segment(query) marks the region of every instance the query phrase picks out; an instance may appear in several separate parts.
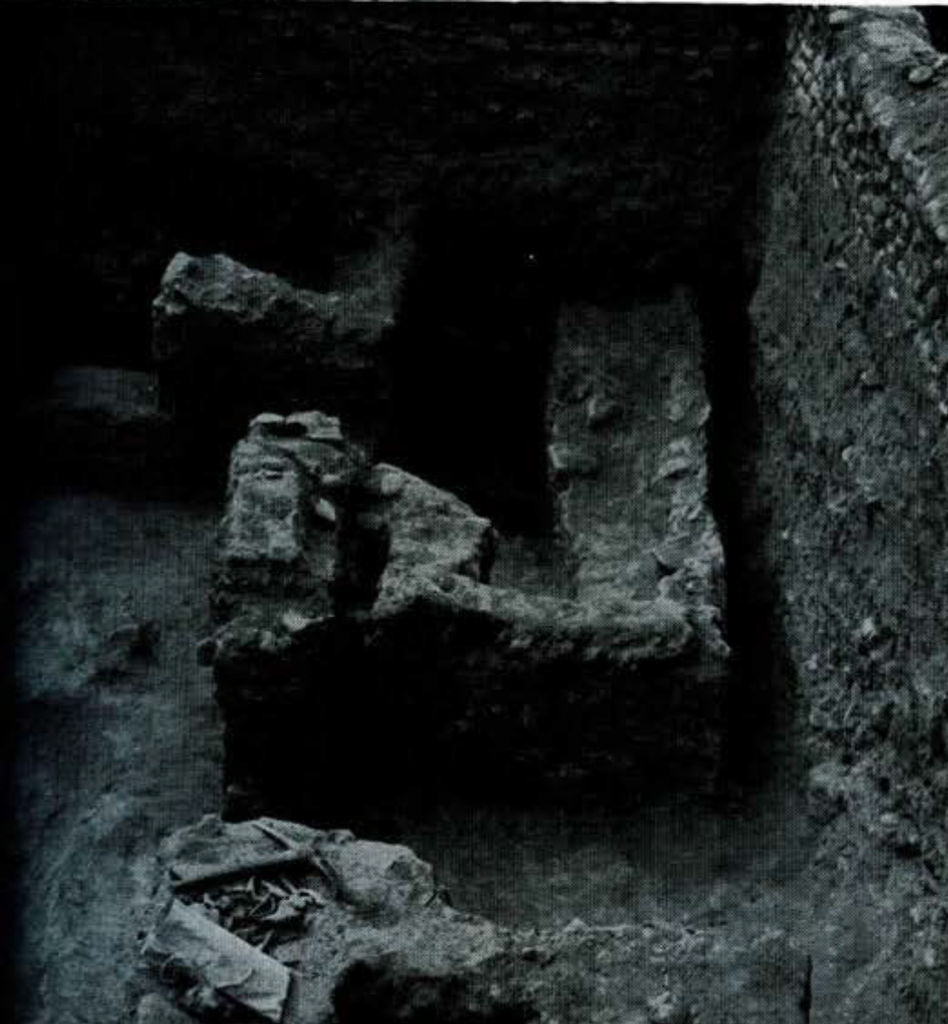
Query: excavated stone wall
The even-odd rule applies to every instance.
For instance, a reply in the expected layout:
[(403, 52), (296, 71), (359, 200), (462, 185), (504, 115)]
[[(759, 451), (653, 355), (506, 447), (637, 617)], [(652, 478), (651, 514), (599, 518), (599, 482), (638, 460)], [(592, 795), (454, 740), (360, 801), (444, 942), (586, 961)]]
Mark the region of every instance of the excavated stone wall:
[(795, 684), (814, 813), (826, 824), (822, 854), (834, 872), (834, 893), (869, 891), (884, 926), (842, 1020), (942, 1019), (948, 947), (946, 812), (948, 804), (948, 651), (943, 628), (948, 608), (948, 579), (944, 574), (948, 339), (946, 272), (948, 253), (948, 58), (931, 49), (922, 17), (914, 11), (799, 10), (788, 39), (787, 83), (765, 170), (770, 205), (764, 220), (761, 279), (751, 306), (750, 402), (754, 470), (746, 488), (745, 530), (762, 543), (763, 572), (771, 585), (786, 649), (788, 678)]
[[(628, 800), (669, 787), (698, 791), (714, 790), (720, 765), (729, 652), (720, 635), (721, 615), (713, 581), (720, 573), (720, 549), (704, 503), (700, 454), (652, 483), (663, 528), (651, 539), (676, 561), (640, 595), (626, 584), (628, 546), (607, 540), (642, 526), (615, 516), (606, 529), (577, 502), (568, 524), (570, 542), (588, 553), (608, 542), (594, 566), (596, 579), (569, 599), (491, 583), (497, 535), (490, 523), (453, 495), (395, 466), (371, 462), (341, 434), (338, 419), (314, 414), (260, 415), (234, 450), (214, 595), (218, 628), (201, 650), (213, 667), (224, 722), (229, 815), (240, 817), (250, 808), (277, 808), (309, 818), (348, 812), (386, 795), (419, 787), (433, 797), (453, 786), (488, 796), (499, 793), (564, 794), (609, 786)], [(569, 474), (560, 472), (560, 485), (569, 492)]]

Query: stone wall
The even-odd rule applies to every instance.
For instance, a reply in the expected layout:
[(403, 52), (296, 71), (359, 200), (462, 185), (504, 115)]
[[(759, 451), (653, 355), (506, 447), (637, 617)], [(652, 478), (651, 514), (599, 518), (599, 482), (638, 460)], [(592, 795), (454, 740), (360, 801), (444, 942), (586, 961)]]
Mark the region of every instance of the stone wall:
[(872, 894), (881, 930), (841, 1020), (937, 1019), (948, 949), (945, 901), (948, 780), (948, 646), (943, 626), (948, 615), (946, 434), (948, 179), (948, 58), (931, 49), (922, 17), (912, 10), (812, 10), (796, 11), (788, 42), (787, 83), (768, 153), (761, 279), (751, 306), (750, 403), (753, 454), (744, 526), (762, 544), (761, 585), (773, 587), (773, 620), (783, 630), (787, 675), (795, 686), (814, 811), (825, 824), (823, 855), (842, 894), (848, 878)]

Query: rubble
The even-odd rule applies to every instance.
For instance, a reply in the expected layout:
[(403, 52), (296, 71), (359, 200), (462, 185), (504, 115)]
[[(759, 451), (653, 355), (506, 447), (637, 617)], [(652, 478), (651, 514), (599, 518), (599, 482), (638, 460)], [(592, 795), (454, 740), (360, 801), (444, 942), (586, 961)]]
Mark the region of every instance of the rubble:
[[(333, 867), (339, 881), (335, 894), (326, 890), (318, 874), (304, 867), (272, 888), (285, 894), (317, 890), (320, 897), (300, 910), (297, 929), (274, 933), (265, 953), (233, 933), (233, 918), (214, 920), (222, 901), (221, 887), (190, 893), (188, 904), (174, 899), (159, 918), (143, 949), (152, 979), (183, 1008), (209, 1022), (226, 1019), (235, 1002), (278, 1024), (367, 1024), (381, 1020), (424, 1022), (515, 1022), (598, 1024), (618, 1020), (684, 1020), (720, 1024), (737, 1019), (782, 1024), (803, 1024), (807, 1020), (810, 963), (780, 932), (765, 932), (745, 944), (730, 944), (714, 934), (662, 924), (590, 927), (578, 921), (564, 928), (540, 931), (504, 928), (452, 908), (427, 865), (404, 847), (358, 840), (347, 832), (325, 832), (267, 818), (230, 825), (211, 816), (170, 836), (161, 853), (168, 873), (157, 900), (164, 900), (174, 873), (195, 877), (212, 864), (238, 864), (258, 860), (267, 835), (280, 835)], [(245, 889), (267, 885), (263, 876), (249, 876)]]
[[(374, 464), (338, 433), (338, 422), (310, 412), (306, 437), (289, 430), (276, 416), (257, 417), (234, 450), (214, 598), (218, 630), (200, 654), (212, 660), (227, 733), (227, 783), (241, 794), (241, 814), (255, 789), (267, 808), (315, 810), (415, 778), (433, 777), (433, 763), (445, 778), (561, 787), (611, 779), (628, 788), (650, 784), (713, 789), (720, 755), (728, 660), (701, 555), (715, 567), (714, 535), (704, 553), (693, 534), (709, 525), (692, 514), (705, 506), (670, 497), (667, 514), (674, 538), (684, 536), (674, 569), (646, 596), (632, 594), (620, 579), (596, 589), (584, 577), (576, 599), (492, 585), (491, 574), (497, 535), (491, 523), (455, 496), (393, 465)], [(613, 552), (612, 570), (625, 568)]]
[[(559, 500), (563, 534), (576, 562), (577, 598), (596, 604), (609, 601), (622, 594), (647, 601), (659, 593), (702, 609), (701, 618), (714, 625), (707, 640), (723, 654), (723, 550), (708, 498), (706, 429), (709, 408), (701, 362), (701, 329), (688, 290), (679, 287), (666, 296), (621, 309), (573, 303), (562, 310), (557, 331), (549, 398), (552, 432), (564, 445), (588, 452), (599, 469), (594, 479), (577, 472), (560, 478)], [(583, 394), (604, 395), (608, 389), (623, 395), (624, 415), (602, 416), (611, 406), (595, 398), (583, 403)]]

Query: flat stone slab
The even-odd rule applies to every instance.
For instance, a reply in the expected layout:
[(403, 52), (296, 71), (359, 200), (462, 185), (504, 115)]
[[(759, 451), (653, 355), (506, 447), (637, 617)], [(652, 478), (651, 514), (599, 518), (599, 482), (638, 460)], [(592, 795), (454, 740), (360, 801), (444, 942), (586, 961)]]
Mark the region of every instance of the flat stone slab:
[[(351, 833), (318, 831), (290, 822), (264, 818), (230, 825), (210, 817), (169, 837), (160, 854), (167, 870), (155, 905), (161, 909), (143, 949), (153, 983), (184, 1010), (209, 1021), (229, 1019), (247, 981), (241, 974), (235, 995), (228, 977), (195, 981), (193, 974), (169, 969), (167, 957), (192, 958), (195, 934), (208, 942), (196, 955), (213, 960), (217, 937), (266, 967), (261, 976), (289, 979), (279, 1012), (265, 1015), (284, 1024), (367, 1024), (379, 1021), (534, 1021), (540, 1024), (607, 1024), (688, 1021), (715, 1024), (803, 1024), (808, 1018), (810, 962), (783, 934), (764, 930), (754, 941), (730, 942), (725, 934), (661, 925), (633, 925), (595, 929), (578, 922), (556, 931), (506, 929), (451, 907), (428, 867), (406, 847), (357, 840)], [(297, 869), (273, 876), (253, 866), (289, 845), (307, 858)], [(182, 893), (174, 880), (211, 867), (239, 872)], [(181, 943), (177, 922), (186, 918), (190, 925)]]

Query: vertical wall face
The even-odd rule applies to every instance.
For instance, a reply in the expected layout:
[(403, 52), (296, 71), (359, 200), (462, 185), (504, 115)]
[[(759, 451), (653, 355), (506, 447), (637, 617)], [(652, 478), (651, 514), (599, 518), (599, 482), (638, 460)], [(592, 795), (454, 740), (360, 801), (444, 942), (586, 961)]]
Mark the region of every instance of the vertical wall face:
[[(921, 18), (913, 12), (800, 12), (790, 38), (784, 108), (771, 142), (762, 275), (752, 306), (752, 396), (759, 430), (748, 521), (761, 532), (768, 572), (779, 597), (790, 662), (798, 680), (801, 724), (811, 765), (812, 796), (829, 817), (840, 810), (857, 851), (872, 848), (945, 881), (945, 810), (948, 797), (948, 576), (945, 545), (948, 528), (946, 254), (948, 235), (948, 63), (930, 48)], [(935, 976), (905, 943), (910, 968), (898, 986), (921, 1006)], [(912, 926), (919, 943), (930, 925), (923, 913)]]

